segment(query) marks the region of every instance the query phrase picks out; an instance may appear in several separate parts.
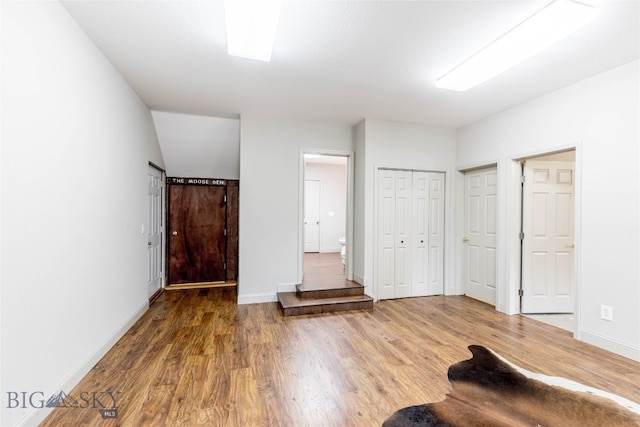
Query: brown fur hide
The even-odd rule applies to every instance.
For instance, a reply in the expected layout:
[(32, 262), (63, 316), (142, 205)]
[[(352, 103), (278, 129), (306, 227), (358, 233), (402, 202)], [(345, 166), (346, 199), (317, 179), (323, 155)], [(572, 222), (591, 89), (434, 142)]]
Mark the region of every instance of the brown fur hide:
[(452, 392), (441, 402), (409, 407), (399, 410), (384, 422), (383, 427), (417, 427), (421, 426), (446, 427), (532, 426), (537, 427), (605, 427), (640, 426), (640, 405), (617, 396), (562, 378), (546, 376), (529, 372), (512, 364), (484, 347), (472, 345), (468, 349), (474, 354), (472, 358), (453, 365), (448, 369), (448, 377), (452, 385)]

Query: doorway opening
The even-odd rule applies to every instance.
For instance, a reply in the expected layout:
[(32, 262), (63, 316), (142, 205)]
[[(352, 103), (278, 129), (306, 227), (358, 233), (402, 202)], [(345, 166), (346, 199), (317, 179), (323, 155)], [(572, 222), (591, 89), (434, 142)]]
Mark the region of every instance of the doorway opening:
[(301, 227), (299, 277), (298, 283), (306, 283), (323, 281), (340, 282), (353, 280), (351, 264), (352, 256), (351, 244), (352, 236), (352, 178), (351, 153), (341, 153), (317, 151), (304, 151), (302, 155), (301, 198), (300, 209)]
[(576, 310), (575, 228), (575, 191), (576, 181), (575, 166), (576, 160), (575, 149), (520, 159), (522, 171), (521, 178), (521, 251), (520, 312), (533, 318), (568, 330), (568, 325), (574, 325), (574, 314)]

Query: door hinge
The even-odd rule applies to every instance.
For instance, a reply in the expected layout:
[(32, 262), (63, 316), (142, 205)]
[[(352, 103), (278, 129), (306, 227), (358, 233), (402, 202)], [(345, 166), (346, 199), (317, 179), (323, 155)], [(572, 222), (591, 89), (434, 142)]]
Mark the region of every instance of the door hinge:
[(225, 261), (224, 266), (224, 270), (228, 269), (227, 268), (227, 264)]
[(523, 297), (524, 296), (524, 292), (523, 289), (519, 289), (518, 291), (518, 295), (519, 297)]
[(524, 232), (520, 232), (519, 234), (519, 238), (520, 240), (524, 240), (525, 236)]
[(227, 236), (227, 231), (228, 230), (224, 229), (224, 236)]
[(224, 203), (227, 203), (227, 197), (228, 196), (224, 195)]
[(520, 176), (520, 183), (523, 184), (525, 183), (525, 179), (526, 180), (524, 175)]

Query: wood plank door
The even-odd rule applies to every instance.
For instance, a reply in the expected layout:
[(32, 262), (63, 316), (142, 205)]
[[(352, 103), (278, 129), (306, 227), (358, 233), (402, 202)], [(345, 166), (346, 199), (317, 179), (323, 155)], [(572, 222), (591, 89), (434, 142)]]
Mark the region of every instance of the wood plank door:
[(226, 222), (226, 185), (183, 185), (169, 183), (169, 211), (168, 215), (169, 245), (169, 284), (183, 284), (221, 282), (225, 282), (226, 246), (225, 228)]
[(524, 171), (523, 206), (523, 230), (524, 234), (522, 268), (522, 313), (573, 313), (575, 300), (574, 285), (574, 162), (526, 160)]
[(497, 267), (496, 246), (497, 224), (497, 169), (493, 167), (465, 173), (465, 224), (463, 241), (464, 247), (464, 257), (463, 278), (465, 295), (495, 305), (496, 300)]

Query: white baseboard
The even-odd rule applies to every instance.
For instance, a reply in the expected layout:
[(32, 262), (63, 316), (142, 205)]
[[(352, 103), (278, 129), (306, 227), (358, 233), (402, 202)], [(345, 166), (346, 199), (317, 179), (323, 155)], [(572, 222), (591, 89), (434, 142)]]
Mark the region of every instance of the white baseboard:
[(278, 302), (277, 294), (255, 294), (251, 295), (238, 295), (238, 305), (249, 304), (259, 303)]
[[(53, 389), (45, 396), (50, 396), (61, 391), (69, 392), (74, 388), (112, 347), (116, 344), (119, 339), (123, 337), (126, 333), (142, 316), (149, 308), (149, 303), (146, 301), (110, 336), (100, 348), (81, 365), (65, 380), (58, 386)], [(45, 408), (31, 409), (15, 426), (24, 427), (36, 426), (44, 420), (54, 408)]]
[(633, 360), (640, 362), (640, 348), (608, 338), (597, 333), (581, 329), (577, 335), (578, 339), (585, 342)]
[(320, 249), (320, 253), (340, 253), (341, 251), (341, 247), (324, 247)]
[(354, 274), (354, 281), (359, 284), (365, 286), (365, 281), (364, 277), (357, 275)]
[(280, 283), (277, 288), (277, 292), (295, 292), (296, 290), (296, 284), (294, 283)]

